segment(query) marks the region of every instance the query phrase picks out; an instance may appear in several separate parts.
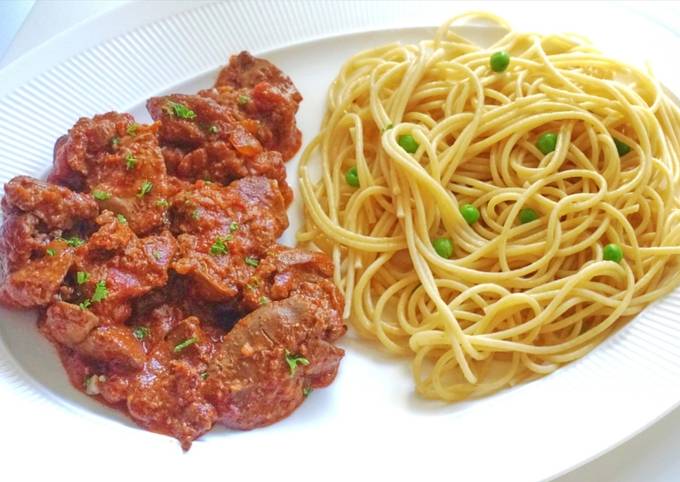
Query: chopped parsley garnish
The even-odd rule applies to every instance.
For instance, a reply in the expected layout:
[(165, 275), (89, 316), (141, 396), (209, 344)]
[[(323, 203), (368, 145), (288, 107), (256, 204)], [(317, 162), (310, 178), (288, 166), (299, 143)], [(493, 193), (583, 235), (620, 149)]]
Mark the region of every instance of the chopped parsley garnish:
[(93, 196), (96, 200), (101, 201), (105, 201), (111, 198), (112, 196), (109, 192), (98, 190), (93, 191)]
[(198, 340), (194, 336), (183, 341), (175, 346), (173, 350), (176, 354), (180, 352), (189, 346), (195, 344)]
[(56, 251), (52, 248), (47, 248), (46, 251), (47, 255), (52, 257), (56, 255)]
[[(80, 303), (80, 306), (83, 310), (90, 307), (94, 303), (98, 303), (103, 300), (105, 300), (108, 295), (109, 297), (109, 291), (106, 287), (106, 281), (98, 281), (94, 288), (94, 292), (91, 297)], [(89, 276), (87, 273), (82, 273), (84, 274), (85, 282)], [(76, 275), (76, 276), (80, 275), (80, 272)]]
[(239, 227), (238, 223), (234, 221), (232, 221), (230, 225), (230, 232), (235, 232)]
[(192, 213), (192, 217), (195, 221), (196, 220), (200, 219), (200, 211), (197, 207)]
[(387, 131), (388, 130), (392, 129), (394, 127), (392, 123), (391, 123), (387, 125), (383, 128), (382, 133), (383, 131), (383, 133)]
[(97, 303), (107, 298), (109, 294), (105, 281), (102, 280), (96, 283), (95, 290), (91, 299), (92, 303)]
[(219, 131), (219, 130), (218, 126), (214, 125), (210, 125), (208, 129), (209, 133), (213, 134), (217, 134)]
[(121, 214), (117, 214), (117, 218), (118, 222), (124, 225), (128, 224), (127, 223), (127, 220), (125, 216)]
[(132, 123), (128, 125), (126, 130), (127, 134), (131, 136), (135, 136), (139, 127), (139, 124), (135, 123)]
[(64, 240), (70, 248), (71, 247), (76, 248), (84, 244), (84, 240), (76, 236), (72, 237)]
[(150, 329), (148, 327), (144, 326), (138, 326), (134, 328), (133, 332), (133, 336), (136, 338), (141, 341), (142, 340), (147, 337), (150, 333)]
[(245, 257), (245, 260), (244, 260), (246, 264), (252, 267), (257, 267), (259, 264), (259, 260), (256, 258), (248, 256), (249, 257)]
[(309, 395), (313, 390), (311, 387), (304, 387), (303, 390), (303, 395), (304, 397), (308, 397)]
[(186, 119), (193, 120), (196, 116), (195, 112), (190, 109), (184, 104), (168, 101), (166, 107), (166, 111), (172, 115), (182, 119)]
[(149, 181), (147, 180), (142, 183), (139, 193), (136, 195), (139, 197), (143, 197), (149, 193), (150, 193), (153, 187), (153, 184)]
[(163, 198), (156, 201), (156, 205), (163, 208), (168, 208), (169, 206), (169, 204), (167, 200)]
[[(110, 295), (106, 286), (106, 282), (102, 280), (96, 283), (94, 293), (90, 299), (86, 299), (79, 305), (82, 310), (89, 308), (92, 304), (100, 302)], [(90, 276), (86, 273), (82, 273), (83, 284)], [(77, 280), (80, 285), (81, 272), (77, 273)]]
[(270, 303), (271, 300), (266, 296), (261, 296), (259, 299), (259, 303), (260, 305), (264, 305)]
[(112, 147), (117, 147), (120, 143), (120, 138), (117, 136), (113, 136), (110, 142)]
[(306, 366), (310, 364), (309, 360), (304, 357), (297, 355), (292, 354), (287, 350), (285, 350), (285, 358), (287, 363), (289, 367), (291, 376), (295, 375), (298, 364)]
[(152, 254), (156, 260), (160, 261), (162, 257), (161, 253), (159, 251), (155, 250), (152, 253)]
[(228, 247), (224, 242), (223, 238), (218, 237), (213, 244), (210, 249), (211, 254), (216, 256), (220, 255), (224, 255), (228, 253)]
[(204, 371), (200, 373), (201, 378), (202, 380), (206, 380), (208, 377), (208, 372), (206, 371)]
[(80, 271), (79, 270), (76, 274), (76, 281), (78, 285), (81, 285), (85, 283), (89, 280), (89, 273)]
[(251, 99), (250, 98), (249, 96), (245, 95), (239, 95), (237, 100), (239, 105), (244, 105), (249, 103)]
[(128, 152), (125, 157), (125, 161), (127, 170), (131, 170), (135, 168), (137, 164), (137, 160), (135, 156), (130, 152)]

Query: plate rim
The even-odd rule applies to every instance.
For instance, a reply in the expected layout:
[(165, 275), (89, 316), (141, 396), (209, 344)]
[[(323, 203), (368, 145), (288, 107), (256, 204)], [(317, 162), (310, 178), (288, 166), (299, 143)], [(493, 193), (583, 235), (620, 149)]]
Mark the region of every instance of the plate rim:
[[(680, 397), (674, 403), (667, 407), (663, 412), (659, 413), (645, 424), (638, 427), (636, 431), (630, 433), (615, 444), (604, 448), (599, 452), (593, 454), (588, 458), (575, 465), (564, 468), (560, 472), (550, 476), (549, 479), (562, 475), (596, 458), (629, 440), (660, 419), (680, 404)], [(79, 24), (62, 34), (60, 42), (67, 37), (84, 29), (90, 28), (103, 18), (107, 18), (126, 9), (131, 10), (129, 5), (123, 5), (84, 24)], [(276, 47), (263, 50), (259, 49), (254, 51), (266, 54), (286, 49), (295, 48), (329, 38), (326, 34), (318, 37), (309, 37)], [(7, 373), (3, 370), (3, 363), (9, 360), (19, 372), (24, 372), (23, 376), (31, 378), (13, 358), (10, 350), (5, 346), (5, 342), (0, 336), (0, 376), (4, 377)], [(21, 62), (27, 59), (38, 57), (43, 54), (40, 46), (10, 64), (0, 72), (0, 81), (7, 72), (14, 72), (21, 67)], [(197, 10), (213, 3), (208, 2), (200, 2), (199, 6), (189, 9), (181, 10), (157, 22), (161, 22), (184, 15), (188, 12)], [(335, 37), (341, 37), (371, 32), (366, 30), (354, 31), (344, 33), (336, 33)], [(215, 70), (215, 65), (199, 72), (194, 72), (193, 77), (198, 77), (205, 74), (209, 71)], [(373, 31), (400, 30), (397, 26), (378, 28)], [(15, 92), (11, 91), (0, 94), (0, 106), (3, 99)], [(176, 84), (187, 82), (189, 78), (178, 78)], [(629, 323), (613, 336), (616, 336), (633, 323)], [(35, 381), (37, 385), (41, 383)], [(108, 39), (105, 43), (112, 40)]]

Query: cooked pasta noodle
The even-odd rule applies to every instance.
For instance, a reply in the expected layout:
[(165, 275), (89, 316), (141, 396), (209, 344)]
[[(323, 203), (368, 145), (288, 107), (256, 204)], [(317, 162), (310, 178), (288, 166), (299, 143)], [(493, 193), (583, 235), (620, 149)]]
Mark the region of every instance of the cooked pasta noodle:
[[(602, 55), (585, 40), (573, 35), (541, 35), (511, 31), (488, 49), (475, 45), (455, 33), (451, 26), (465, 17), (484, 17), (506, 27), (505, 21), (487, 14), (470, 14), (449, 20), (437, 30), (435, 37), (415, 45), (390, 44), (362, 52), (348, 60), (329, 89), (327, 111), (318, 136), (307, 146), (298, 168), (306, 220), (297, 240), (331, 254), (335, 264), (335, 281), (347, 297), (346, 315), (360, 334), (379, 340), (390, 352), (411, 356), (417, 391), (427, 397), (452, 400), (478, 396), (548, 373), (584, 355), (651, 302), (673, 289), (680, 280), (680, 189), (680, 111), (651, 74)], [(509, 53), (510, 63), (503, 72), (493, 71), (490, 59), (495, 52)], [(480, 217), (466, 221), (460, 208), (472, 203)], [(432, 245), (435, 239), (454, 250), (452, 256)]]

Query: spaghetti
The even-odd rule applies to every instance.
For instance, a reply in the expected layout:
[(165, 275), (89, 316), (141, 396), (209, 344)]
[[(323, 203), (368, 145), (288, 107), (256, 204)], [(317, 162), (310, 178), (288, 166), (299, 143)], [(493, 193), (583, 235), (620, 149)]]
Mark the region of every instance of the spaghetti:
[[(360, 53), (348, 60), (329, 89), (327, 111), (319, 134), (305, 149), (298, 168), (306, 222), (297, 239), (333, 256), (336, 282), (348, 300), (345, 315), (362, 335), (379, 340), (390, 352), (412, 356), (417, 391), (426, 397), (453, 400), (482, 395), (550, 372), (590, 351), (614, 330), (680, 283), (680, 134), (680, 111), (650, 74), (599, 54), (585, 39), (571, 35), (542, 35), (510, 32), (489, 48), (478, 47), (452, 31), (451, 26), (465, 17), (485, 17), (507, 28), (503, 20), (484, 13), (452, 18), (438, 29), (434, 38), (415, 45), (390, 44)], [(438, 248), (433, 240), (446, 240), (453, 253)]]

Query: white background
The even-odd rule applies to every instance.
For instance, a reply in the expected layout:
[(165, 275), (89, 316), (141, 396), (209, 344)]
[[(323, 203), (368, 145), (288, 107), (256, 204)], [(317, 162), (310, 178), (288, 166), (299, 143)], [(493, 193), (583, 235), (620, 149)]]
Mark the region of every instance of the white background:
[[(677, 409), (647, 430), (621, 446), (584, 466), (556, 480), (556, 482), (583, 482), (598, 481), (635, 482), (680, 481), (680, 409)], [(35, 4), (26, 20), (16, 35), (4, 57), (0, 59), (0, 69), (31, 49), (47, 41), (52, 37), (94, 16), (102, 14), (127, 2), (123, 1), (58, 1), (42, 0)], [(658, 3), (646, 2), (638, 6), (649, 16), (656, 18), (673, 27), (680, 36), (680, 2), (664, 2)], [(677, 62), (677, 54), (669, 53), (669, 61)], [(162, 16), (163, 3), (158, 1), (159, 17)]]

